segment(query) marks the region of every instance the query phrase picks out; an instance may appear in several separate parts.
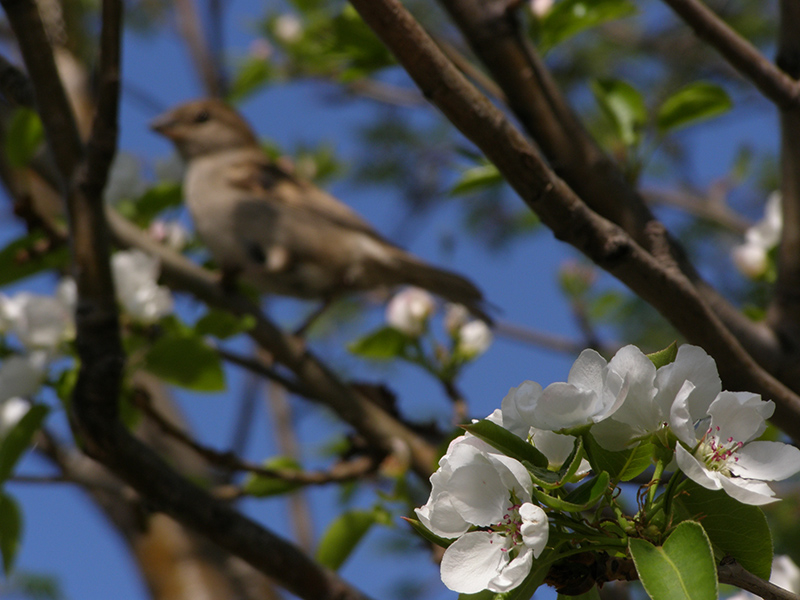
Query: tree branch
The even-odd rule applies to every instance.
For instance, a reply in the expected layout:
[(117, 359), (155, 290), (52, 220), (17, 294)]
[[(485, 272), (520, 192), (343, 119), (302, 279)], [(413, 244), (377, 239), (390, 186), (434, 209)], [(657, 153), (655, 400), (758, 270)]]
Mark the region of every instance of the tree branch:
[[(448, 60), (414, 19), (396, 0), (350, 0), (353, 6), (393, 53), (424, 93), (464, 135), (477, 145), (496, 166), (514, 189), (558, 238), (573, 245), (651, 304), (691, 341), (703, 346), (716, 360), (725, 384), (731, 389), (747, 389), (776, 400), (776, 423), (800, 441), (800, 398), (762, 369), (746, 352), (682, 272), (669, 260), (649, 254), (620, 228), (589, 209), (564, 182), (552, 173), (541, 156), (490, 101), (478, 92)], [(652, 247), (667, 247), (666, 233), (660, 225), (656, 223), (645, 233), (653, 239)]]
[(765, 600), (800, 600), (800, 596), (762, 579), (744, 569), (736, 560), (724, 559), (718, 568), (718, 575), (720, 583), (734, 585), (744, 590), (748, 591)]
[[(524, 128), (540, 147), (557, 175), (562, 178), (591, 209), (620, 226), (640, 245), (651, 252), (648, 224), (656, 220), (643, 199), (612, 159), (603, 152), (584, 128), (541, 59), (525, 37), (514, 12), (508, 9), (509, 3), (501, 0), (439, 0), (456, 22), (475, 52), (504, 91), (510, 107)], [(669, 251), (673, 259), (719, 316), (760, 364), (771, 370), (781, 364), (781, 349), (776, 337), (768, 327), (750, 320), (701, 279), (678, 243), (668, 235)]]
[(800, 83), (769, 61), (753, 46), (730, 27), (699, 0), (664, 0), (695, 32), (701, 38), (718, 51), (729, 64), (747, 79), (751, 81), (761, 93), (783, 110), (797, 110), (800, 106)]

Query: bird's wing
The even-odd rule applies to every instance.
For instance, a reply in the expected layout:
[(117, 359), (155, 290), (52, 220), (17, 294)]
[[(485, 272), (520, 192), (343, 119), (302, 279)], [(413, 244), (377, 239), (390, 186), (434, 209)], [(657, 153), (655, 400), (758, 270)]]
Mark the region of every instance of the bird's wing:
[(231, 162), (228, 172), (228, 180), (233, 187), (245, 192), (253, 198), (263, 198), (268, 201), (299, 209), (315, 215), (315, 219), (325, 220), (345, 228), (361, 232), (377, 239), (385, 240), (373, 229), (371, 225), (348, 206), (314, 185), (298, 178), (271, 160), (259, 150), (240, 154)]

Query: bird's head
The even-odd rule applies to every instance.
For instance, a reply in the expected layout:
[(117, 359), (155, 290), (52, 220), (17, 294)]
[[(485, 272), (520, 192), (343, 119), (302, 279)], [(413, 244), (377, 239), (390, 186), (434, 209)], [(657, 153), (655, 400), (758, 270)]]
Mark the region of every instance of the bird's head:
[(232, 108), (220, 100), (212, 99), (203, 99), (185, 103), (174, 108), (161, 115), (151, 122), (151, 129), (171, 140), (183, 158), (188, 160), (226, 150), (248, 147), (257, 145), (257, 140), (246, 121)]

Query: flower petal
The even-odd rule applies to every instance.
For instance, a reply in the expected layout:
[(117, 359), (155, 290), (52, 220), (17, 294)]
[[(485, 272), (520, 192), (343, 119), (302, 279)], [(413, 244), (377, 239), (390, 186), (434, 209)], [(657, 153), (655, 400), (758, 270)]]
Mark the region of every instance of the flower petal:
[(775, 497), (775, 493), (765, 482), (737, 477), (721, 477), (720, 482), (723, 488), (729, 496), (745, 504), (754, 505), (762, 505), (778, 501), (780, 499)]
[(663, 414), (667, 415), (677, 394), (683, 385), (685, 381), (689, 380), (695, 385), (695, 389), (688, 400), (689, 412), (693, 421), (700, 419), (705, 416), (708, 408), (711, 403), (721, 391), (721, 383), (714, 359), (710, 356), (700, 347), (685, 344), (679, 347), (675, 361), (658, 369), (655, 381), (655, 385), (658, 390), (655, 401), (662, 409)]
[(678, 442), (675, 449), (675, 458), (681, 471), (696, 483), (707, 489), (715, 490), (720, 489), (722, 485), (719, 480), (728, 478), (720, 476), (715, 472), (709, 471), (690, 453)]
[(487, 589), (491, 581), (500, 574), (501, 570), (508, 562), (508, 554), (505, 547), (506, 540), (502, 535), (483, 531), (468, 532), (458, 539), (445, 550), (441, 563), (441, 579), (446, 586), (453, 591), (465, 594), (475, 593)]
[(522, 548), (520, 554), (509, 562), (496, 577), (492, 579), (487, 587), (491, 591), (497, 593), (507, 592), (519, 586), (530, 572), (533, 560), (533, 553), (526, 548)]
[(531, 503), (524, 503), (519, 510), (519, 514), (522, 520), (520, 531), (522, 535), (524, 545), (532, 550), (534, 558), (538, 558), (544, 549), (549, 538), (549, 523), (546, 512), (540, 507)]
[(731, 467), (732, 473), (741, 477), (771, 481), (779, 481), (787, 478), (800, 471), (800, 449), (780, 442), (760, 441), (752, 441), (735, 453), (737, 460)]

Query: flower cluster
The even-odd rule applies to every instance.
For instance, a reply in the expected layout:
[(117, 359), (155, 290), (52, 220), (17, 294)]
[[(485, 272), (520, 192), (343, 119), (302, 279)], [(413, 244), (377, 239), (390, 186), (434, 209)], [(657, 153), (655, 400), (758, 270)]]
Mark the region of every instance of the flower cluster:
[[(606, 506), (617, 513), (621, 539), (647, 531), (658, 538), (658, 527), (670, 527), (672, 501), (691, 480), (697, 489), (722, 490), (738, 502), (755, 506), (778, 500), (769, 484), (800, 472), (800, 449), (780, 442), (758, 440), (775, 405), (752, 393), (723, 391), (714, 360), (698, 346), (674, 346), (649, 356), (634, 346), (623, 347), (609, 362), (591, 348), (582, 352), (571, 368), (567, 380), (544, 387), (530, 380), (510, 390), (497, 410), (485, 420), (466, 427), (468, 433), (452, 442), (431, 479), (432, 491), (427, 503), (416, 511), (420, 524), (437, 536), (454, 541), (447, 546), (441, 566), (442, 579), (450, 589), (462, 593), (507, 591), (523, 583), (536, 559), (552, 562), (576, 552), (570, 546), (587, 529), (585, 520), (576, 523), (568, 513)], [(643, 488), (639, 513), (631, 519), (624, 516), (607, 487), (610, 481), (630, 479), (655, 463), (652, 482)], [(619, 456), (627, 466), (637, 450), (651, 458), (634, 470), (606, 472)], [(665, 491), (657, 497), (664, 470), (674, 472)], [(587, 540), (609, 536), (608, 525), (598, 525), (598, 535), (588, 534)], [(573, 494), (564, 486), (576, 484), (591, 472), (593, 476)]]
[[(396, 294), (387, 305), (386, 320), (389, 326), (416, 340), (428, 330), (429, 320), (436, 310), (436, 303), (431, 294), (421, 288), (409, 287)], [(470, 360), (484, 353), (492, 343), (492, 332), (484, 320), (470, 319), (468, 310), (461, 304), (448, 304), (445, 308), (444, 324), (453, 342), (453, 354), (463, 359)]]
[[(59, 283), (53, 296), (22, 292), (9, 296), (0, 293), (0, 334), (11, 334), (21, 347), (18, 352), (5, 358), (0, 366), (0, 438), (22, 418), (30, 406), (28, 399), (35, 395), (45, 380), (49, 364), (61, 354), (64, 345), (74, 339), (75, 333), (74, 317), (77, 294), (75, 282), (68, 277)], [(112, 270), (118, 299), (128, 315), (136, 321), (151, 323), (172, 311), (172, 299), (169, 291), (156, 283), (159, 271), (157, 261), (139, 250), (116, 252), (112, 257)]]

